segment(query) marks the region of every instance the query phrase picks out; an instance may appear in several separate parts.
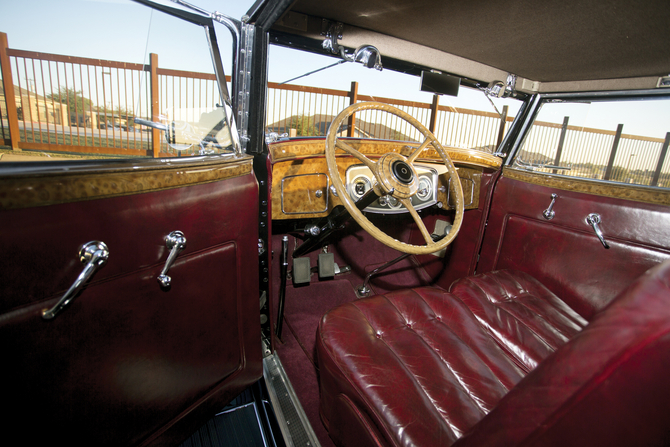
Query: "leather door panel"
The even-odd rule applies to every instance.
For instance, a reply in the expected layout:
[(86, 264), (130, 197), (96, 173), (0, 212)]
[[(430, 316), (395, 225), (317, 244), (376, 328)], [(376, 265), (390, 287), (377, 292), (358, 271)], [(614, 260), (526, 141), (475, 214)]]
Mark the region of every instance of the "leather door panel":
[[(539, 185), (510, 178), (506, 169), (495, 190), (477, 272), (509, 268), (525, 271), (539, 280), (587, 319), (604, 306), (636, 278), (655, 265), (670, 257), (670, 213), (667, 206), (601, 196)], [(611, 249), (605, 250), (591, 227), (585, 220), (589, 213), (599, 213), (602, 219), (601, 229)], [(541, 214), (549, 205), (552, 192), (559, 195), (554, 207), (555, 217), (548, 221)], [(537, 176), (540, 183), (543, 177)]]
[[(3, 211), (4, 232), (1, 236), (4, 255), (0, 261), (2, 299), (0, 305), (0, 344), (4, 366), (1, 373), (3, 401), (12, 411), (6, 423), (25, 430), (33, 441), (65, 440), (94, 445), (174, 444), (203, 422), (200, 417), (218, 409), (262, 374), (258, 290), (257, 245), (257, 184), (247, 159), (246, 174), (188, 186), (138, 194)], [(41, 319), (41, 310), (54, 304), (83, 269), (76, 257), (78, 245), (94, 239), (104, 241), (110, 249), (109, 259), (74, 302), (51, 321)], [(157, 281), (168, 254), (164, 238), (172, 230), (183, 230), (188, 242), (169, 271), (173, 284), (166, 290)]]

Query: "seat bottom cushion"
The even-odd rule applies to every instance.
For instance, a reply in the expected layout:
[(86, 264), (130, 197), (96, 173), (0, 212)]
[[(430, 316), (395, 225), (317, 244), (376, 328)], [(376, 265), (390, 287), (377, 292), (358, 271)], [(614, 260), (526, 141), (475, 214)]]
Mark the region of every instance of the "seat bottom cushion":
[(587, 323), (537, 281), (519, 272), (501, 271), (462, 280), (453, 285), (450, 292), (437, 288), (407, 289), (356, 301), (335, 308), (322, 317), (317, 336), (317, 349), (320, 373), (321, 413), (330, 435), (338, 445), (360, 445), (364, 432), (367, 443), (381, 445), (450, 445), (481, 419), (540, 361), (581, 329)]

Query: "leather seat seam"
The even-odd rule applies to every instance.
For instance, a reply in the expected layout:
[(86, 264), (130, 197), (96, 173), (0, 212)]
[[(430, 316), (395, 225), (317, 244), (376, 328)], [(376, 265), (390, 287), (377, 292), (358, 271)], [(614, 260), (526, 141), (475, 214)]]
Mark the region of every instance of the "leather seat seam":
[[(377, 420), (381, 422), (381, 428), (389, 439), (394, 439), (394, 435), (388, 429), (385, 422), (385, 418), (381, 417), (377, 410), (359, 390), (358, 386), (352, 382), (348, 374), (346, 374), (347, 369), (343, 368), (337, 358), (333, 353), (330, 347), (327, 346), (323, 339), (323, 334), (320, 333), (321, 339), (321, 343), (325, 350), (327, 351), (330, 358), (339, 370), (341, 377), (344, 377), (351, 389), (353, 389), (361, 401), (365, 402), (368, 409), (372, 411)], [(366, 315), (356, 304), (356, 302), (351, 302), (351, 304), (361, 315), (372, 329), (373, 327)]]
[[(554, 347), (550, 344), (539, 334), (533, 329), (525, 322), (514, 315), (504, 308), (495, 303), (494, 303), (489, 300), (490, 304), (494, 306), (498, 309), (504, 312), (504, 313), (518, 322), (531, 332), (540, 341), (546, 346), (554, 352), (558, 347)], [(478, 288), (487, 296), (488, 296), (483, 288), (477, 284), (473, 281), (471, 282)], [(493, 331), (489, 331), (498, 341), (500, 338), (495, 336)], [(512, 354), (520, 361), (523, 359), (519, 359), (516, 355)], [(487, 328), (490, 325), (486, 325)], [(499, 343), (503, 343), (500, 340)], [(533, 314), (536, 315), (534, 311)]]
[[(575, 321), (568, 315), (562, 312), (561, 309), (553, 305), (547, 300), (543, 298), (538, 294), (531, 293), (529, 289), (521, 285), (513, 275), (509, 275), (510, 279), (514, 281), (518, 286), (526, 292), (526, 294), (536, 298), (539, 300), (542, 300), (551, 307), (555, 311), (564, 318), (574, 323), (575, 325), (580, 326), (580, 331), (583, 327), (579, 322)], [(571, 339), (574, 335), (567, 334), (554, 325), (549, 322), (543, 315), (536, 312), (520, 300), (514, 300), (514, 301), (541, 318), (544, 321), (567, 339)], [(557, 296), (556, 298), (560, 300)]]
[[(441, 320), (438, 320), (441, 325), (444, 326), (467, 347), (473, 355), (477, 357), (484, 366), (490, 371), (492, 375), (502, 387), (504, 390), (509, 391), (509, 389), (500, 379), (491, 368), (478, 353), (473, 350), (468, 343), (467, 343), (453, 331), (452, 327)], [(451, 297), (458, 300), (470, 314), (483, 330), (485, 328), (479, 321), (476, 316), (472, 311), (458, 296), (454, 295), (449, 292), (445, 292)], [(431, 310), (436, 317), (435, 311), (425, 300), (421, 295), (417, 293), (417, 294), (422, 300)], [(440, 355), (440, 357), (446, 365), (447, 361)], [(482, 408), (482, 409), (486, 415), (486, 411)], [(451, 372), (453, 373), (453, 371), (450, 367)], [(496, 346), (500, 346), (497, 343)]]
[[(453, 425), (444, 418), (437, 407), (435, 403), (427, 393), (422, 385), (418, 381), (407, 365), (387, 341), (382, 336), (381, 340), (387, 348), (394, 356), (403, 367), (403, 368), (411, 379), (421, 391), (428, 401), (430, 401), (437, 414), (443, 419), (452, 432), (453, 436), (459, 439), (462, 435), (462, 432), (458, 435)], [(394, 303), (390, 301), (386, 295), (383, 295), (384, 299), (388, 302), (403, 319), (406, 323), (407, 320)], [(474, 401), (468, 390), (461, 384), (459, 379), (454, 373), (452, 369), (447, 366), (449, 370), (456, 379), (456, 380), (470, 398), (470, 399)], [(428, 346), (434, 353), (434, 351), (421, 335), (412, 329), (412, 332), (418, 336), (426, 346)], [(416, 295), (420, 297), (420, 295), (413, 289), (409, 289)], [(369, 320), (364, 316), (370, 327), (373, 327)], [(483, 411), (478, 404), (478, 408)], [(442, 360), (441, 356), (437, 357)], [(486, 411), (482, 413), (485, 415)]]

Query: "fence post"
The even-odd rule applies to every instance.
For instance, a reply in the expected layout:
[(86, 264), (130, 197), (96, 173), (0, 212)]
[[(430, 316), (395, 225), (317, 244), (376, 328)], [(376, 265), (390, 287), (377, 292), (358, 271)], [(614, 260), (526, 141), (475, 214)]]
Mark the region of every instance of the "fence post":
[(612, 172), (614, 161), (620, 140), (623, 128), (623, 124), (619, 124), (616, 133), (609, 159), (604, 178), (604, 180), (610, 180)]
[[(358, 82), (354, 81), (351, 84), (351, 89), (349, 93), (350, 105), (355, 104), (358, 99)], [(353, 114), (349, 117), (347, 137), (354, 137), (355, 123), (355, 114)]]
[(8, 42), (7, 33), (0, 33), (0, 62), (2, 73), (5, 98), (10, 138), (10, 145), (13, 150), (20, 151), (19, 144), (20, 139), (16, 101), (11, 69), (10, 60), (8, 54)]
[(658, 186), (658, 183), (663, 165), (664, 164), (667, 152), (670, 145), (670, 132), (667, 132), (661, 151), (655, 172), (652, 179), (650, 186)]
[[(559, 166), (560, 161), (567, 131), (569, 119), (569, 116), (565, 116), (562, 126), (557, 149), (556, 156), (554, 162), (554, 166)], [(558, 169), (554, 169), (552, 173), (556, 174), (558, 173)]]
[(508, 107), (506, 104), (503, 108), (503, 111), (501, 116), (501, 120), (499, 128), (497, 141), (496, 146), (496, 150), (499, 148), (502, 142), (504, 135), (506, 124), (508, 112)]
[[(160, 122), (159, 115), (160, 114), (159, 107), (158, 76), (157, 72), (158, 68), (158, 55), (154, 53), (150, 53), (150, 93), (151, 115), (151, 120), (155, 122)], [(160, 132), (158, 129), (152, 128), (151, 135), (152, 133), (151, 144), (151, 153), (154, 158), (158, 158), (160, 153)]]
[(431, 114), (429, 124), (429, 130), (434, 134), (435, 132), (437, 120), (437, 114), (439, 106), (439, 95), (435, 94), (433, 98), (433, 101), (431, 105)]

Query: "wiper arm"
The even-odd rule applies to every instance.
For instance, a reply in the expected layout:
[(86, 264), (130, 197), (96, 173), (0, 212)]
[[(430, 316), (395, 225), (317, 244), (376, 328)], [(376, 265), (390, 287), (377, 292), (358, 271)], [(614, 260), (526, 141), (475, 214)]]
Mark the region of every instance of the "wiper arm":
[(515, 161), (524, 168), (529, 169), (537, 168), (544, 169), (549, 169), (564, 170), (569, 171), (573, 168), (570, 166), (558, 166), (546, 164), (536, 163), (532, 163), (526, 162), (519, 158), (518, 157)]
[(142, 118), (134, 118), (134, 123), (138, 124), (153, 128), (166, 132), (168, 131), (168, 126), (165, 124), (148, 120), (140, 119)]

